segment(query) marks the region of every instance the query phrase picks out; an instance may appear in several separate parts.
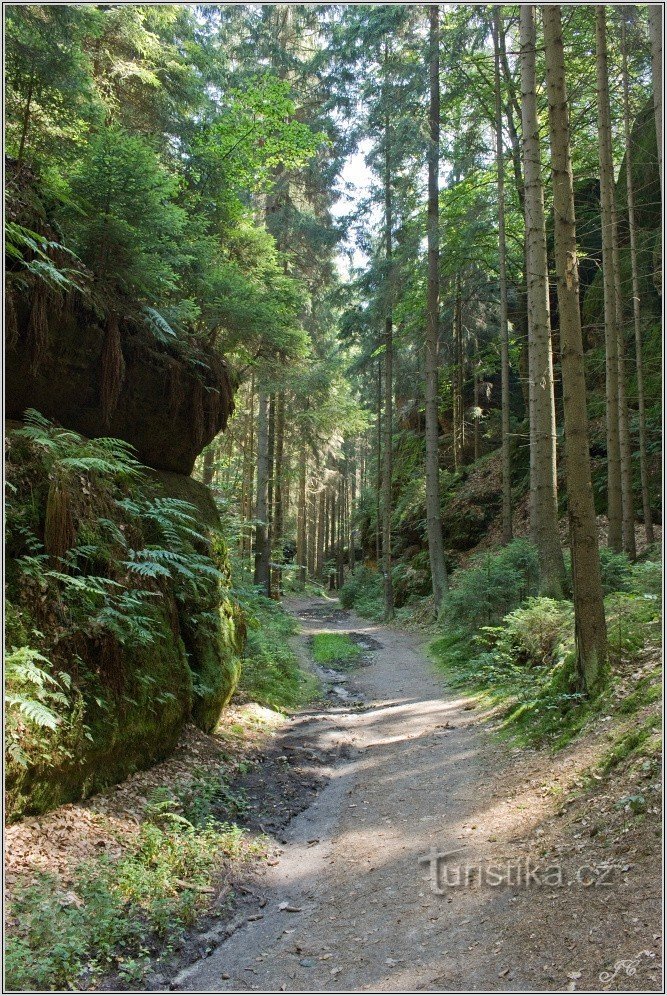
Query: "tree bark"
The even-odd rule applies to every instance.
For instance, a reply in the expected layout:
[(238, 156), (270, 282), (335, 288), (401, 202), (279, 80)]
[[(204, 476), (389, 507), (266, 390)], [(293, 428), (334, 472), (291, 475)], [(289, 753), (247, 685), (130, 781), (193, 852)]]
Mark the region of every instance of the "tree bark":
[(596, 6), (596, 57), (601, 210), (606, 362), (606, 405), (608, 488), (608, 546), (619, 553), (623, 546), (623, 506), (621, 476), (621, 457), (619, 423), (619, 337), (614, 259), (617, 254), (615, 250), (615, 203), (610, 114), (606, 58), (605, 12), (603, 6)]
[(386, 291), (385, 342), (385, 374), (384, 457), (382, 490), (383, 500), (383, 558), (385, 609), (385, 620), (394, 618), (394, 600), (392, 574), (391, 535), (392, 491), (392, 441), (393, 419), (393, 309), (392, 305), (393, 289), (393, 279), (392, 266), (393, 261), (392, 214), (391, 149), (391, 132), (387, 85), (388, 59), (388, 44), (385, 40), (384, 55), (385, 81), (385, 102), (384, 129), (385, 149), (384, 178), (385, 214), (385, 245), (387, 282)]
[(382, 484), (382, 436), (383, 432), (382, 405), (382, 362), (379, 358), (378, 364), (377, 422), (376, 457), (376, 560), (379, 570), (382, 553), (382, 512), (381, 508)]
[[(267, 495), (268, 541), (270, 566), (273, 559), (273, 548), (275, 540), (273, 517), (274, 505), (275, 451), (275, 394), (270, 394), (269, 399), (268, 428), (268, 459), (269, 471)], [(271, 565), (269, 569), (271, 572)]]
[(624, 105), (624, 129), (626, 153), (626, 175), (633, 304), (633, 316), (636, 362), (640, 471), (643, 514), (647, 543), (654, 543), (654, 535), (649, 493), (644, 384), (643, 373), (641, 307), (637, 258), (635, 208), (631, 138), (629, 86), (627, 59), (626, 19), (622, 17), (622, 66)]
[(317, 553), (316, 558), (316, 577), (318, 581), (322, 582), (323, 572), (325, 541), (326, 498), (325, 488), (322, 488), (319, 494), (318, 507)]
[(316, 529), (317, 525), (316, 510), (316, 496), (312, 491), (308, 498), (307, 508), (308, 510), (308, 525), (307, 548), (307, 565), (308, 575), (311, 579), (315, 574), (316, 542)]
[(556, 466), (556, 429), (548, 288), (547, 252), (539, 134), (535, 82), (535, 56), (536, 38), (534, 5), (525, 4), (520, 7), (522, 107), (526, 236), (526, 272), (528, 301), (531, 482), (533, 535), (539, 556), (541, 594), (557, 599), (563, 597), (565, 577), (563, 557), (559, 539)]
[(355, 545), (355, 539), (353, 525), (353, 518), (357, 495), (357, 470), (358, 472), (356, 457), (357, 446), (355, 444), (355, 451), (352, 462), (352, 472), (349, 478), (350, 485), (348, 507), (348, 564), (351, 571), (355, 569), (355, 560), (356, 556)]
[(429, 67), (430, 89), (429, 124), (427, 238), (428, 244), (428, 274), (425, 373), (425, 411), (426, 493), (427, 532), (433, 597), (436, 613), (448, 588), (441, 518), (439, 472), (439, 420), (438, 416), (439, 326), (439, 196), (438, 183), (440, 127), (439, 21), (439, 6), (429, 4), (429, 34), (430, 52)]
[[(609, 458), (609, 544), (614, 550), (618, 547), (619, 511), (622, 549), (633, 559), (636, 554), (635, 544), (631, 462), (632, 450), (630, 440), (626, 390), (625, 362), (615, 189), (612, 153), (612, 139), (606, 34), (606, 9), (604, 5), (596, 5), (596, 55), (600, 175), (605, 323), (605, 332), (609, 342), (608, 358), (610, 365), (616, 359), (615, 377), (608, 387), (607, 430)], [(611, 445), (614, 449), (614, 460), (618, 459), (617, 478), (612, 482)], [(615, 387), (616, 405), (614, 414), (609, 406), (609, 395)]]
[[(502, 440), (501, 444), (502, 478), (502, 541), (507, 544), (512, 538), (511, 471), (510, 450), (509, 339), (508, 322), (504, 179), (504, 170), (501, 85), (500, 76), (500, 37), (502, 33), (501, 10), (499, 6), (495, 6), (493, 16), (495, 86), (496, 110), (496, 155), (498, 210), (500, 323), (501, 367), (501, 426)], [(476, 426), (476, 451), (478, 447), (478, 430)], [(479, 403), (475, 396), (475, 404)]]
[(338, 489), (338, 536), (336, 556), (337, 565), (336, 578), (336, 586), (339, 591), (342, 587), (344, 579), (344, 541), (346, 533), (345, 526), (345, 482), (342, 475), (339, 480)]
[(651, 43), (652, 69), (652, 80), (658, 157), (661, 191), (664, 192), (663, 181), (663, 69), (662, 58), (663, 54), (662, 35), (662, 5), (653, 3), (649, 8), (649, 27)]
[[(284, 544), (283, 466), (284, 458), (285, 410), (285, 398), (283, 390), (276, 393), (275, 410), (275, 425), (274, 492), (273, 515), (272, 522), (273, 544), (276, 548), (275, 559), (281, 565), (284, 560), (283, 548)], [(277, 568), (279, 592), (282, 592), (282, 568)]]
[(268, 395), (260, 388), (258, 406), (257, 443), (257, 462), (255, 548), (255, 561), (254, 582), (262, 587), (268, 598), (271, 594), (270, 585), (270, 552), (268, 540), (268, 510), (269, 462), (268, 431)]
[(579, 285), (570, 138), (560, 10), (560, 5), (544, 5), (543, 10), (544, 36), (546, 52), (546, 71), (552, 157), (557, 287), (559, 305), (568, 506), (571, 545), (577, 670), (581, 684), (589, 694), (594, 694), (603, 686), (606, 675), (607, 644), (596, 521), (591, 481), (585, 382), (579, 299)]
[(301, 587), (305, 586), (307, 561), (306, 505), (307, 489), (307, 456), (305, 445), (302, 445), (299, 462), (299, 489), (297, 509), (297, 542), (296, 557), (298, 569), (298, 580)]

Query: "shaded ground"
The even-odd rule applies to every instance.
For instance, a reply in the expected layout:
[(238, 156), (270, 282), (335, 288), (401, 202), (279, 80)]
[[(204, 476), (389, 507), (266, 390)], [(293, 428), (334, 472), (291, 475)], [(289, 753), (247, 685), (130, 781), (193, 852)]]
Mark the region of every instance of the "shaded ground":
[[(257, 912), (227, 940), (172, 980), (172, 987), (192, 991), (396, 991), (659, 990), (660, 913), (657, 809), (652, 808), (639, 820), (615, 805), (623, 786), (610, 785), (615, 796), (565, 798), (605, 744), (584, 742), (552, 759), (544, 753), (500, 748), (467, 699), (447, 695), (411, 635), (365, 622), (313, 599), (292, 604), (308, 637), (319, 631), (352, 631), (380, 642), (371, 665), (355, 673), (347, 689), (354, 706), (326, 712), (309, 720), (317, 751), (339, 751), (339, 759), (317, 800), (287, 826), (283, 855), (252, 882)], [(490, 885), (490, 864), (505, 881)], [(431, 853), (454, 853), (447, 860), (426, 860)], [(466, 865), (472, 880), (467, 886), (460, 866)]]
[[(219, 733), (209, 738), (192, 727), (171, 759), (78, 806), (68, 806), (8, 829), (8, 886), (40, 869), (57, 872), (66, 888), (71, 868), (99, 853), (118, 855), (137, 831), (150, 790), (190, 777), (195, 770), (222, 772), (233, 796), (246, 801), (236, 820), (252, 832), (268, 835), (266, 858), (222, 868), (210, 911), (174, 948), (168, 959), (156, 957), (140, 988), (156, 991), (467, 991), (660, 990), (660, 895), (659, 778), (655, 768), (584, 782), (585, 774), (610, 742), (604, 726), (557, 755), (504, 747), (491, 737), (493, 723), (464, 696), (448, 693), (420, 649), (418, 636), (364, 621), (327, 600), (302, 598), (288, 606), (301, 622), (303, 635), (294, 642), (304, 665), (313, 668), (307, 651), (314, 633), (345, 632), (364, 649), (357, 668), (315, 667), (326, 688), (323, 700), (289, 720), (253, 705), (227, 710)], [(647, 802), (639, 816), (622, 802), (640, 791)], [(116, 977), (104, 989), (125, 988)], [(431, 852), (451, 857), (428, 861)]]

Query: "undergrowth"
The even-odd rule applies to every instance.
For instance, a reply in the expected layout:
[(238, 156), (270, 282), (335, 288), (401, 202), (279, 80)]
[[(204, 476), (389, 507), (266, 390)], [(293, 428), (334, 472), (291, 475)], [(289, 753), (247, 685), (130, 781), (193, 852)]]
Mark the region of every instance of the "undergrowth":
[[(445, 672), (454, 687), (471, 691), (483, 705), (497, 708), (500, 716), (499, 735), (524, 745), (563, 748), (597, 715), (604, 713), (632, 714), (660, 698), (659, 669), (637, 679), (638, 685), (628, 688), (627, 674), (635, 669), (642, 654), (658, 643), (661, 623), (660, 598), (660, 564), (650, 563), (631, 565), (623, 556), (603, 554), (605, 587), (619, 583), (623, 590), (610, 592), (605, 599), (611, 679), (606, 689), (593, 700), (579, 690), (574, 667), (574, 623), (572, 603), (536, 597), (520, 598), (522, 586), (532, 587), (533, 559), (527, 543), (519, 551), (526, 570), (517, 569), (516, 541), (497, 555), (487, 554), (456, 574), (439, 619), (446, 632), (430, 644), (431, 659)], [(483, 625), (484, 619), (496, 619), (503, 601), (520, 603), (495, 625)]]
[(319, 691), (319, 685), (314, 676), (304, 671), (300, 666), (297, 656), (290, 643), (290, 639), (297, 631), (296, 623), (279, 604), (258, 593), (256, 589), (250, 586), (243, 588), (237, 583), (235, 594), (243, 609), (248, 625), (248, 636), (237, 694), (240, 698), (281, 711), (297, 709), (315, 698)]
[(233, 822), (217, 822), (210, 809), (218, 790), (207, 779), (199, 778), (186, 789), (155, 789), (143, 821), (131, 847), (116, 863), (104, 858), (79, 866), (67, 888), (53, 875), (42, 874), (16, 893), (8, 908), (5, 967), (7, 991), (48, 991), (92, 989), (104, 975), (116, 971), (123, 982), (130, 985), (141, 981), (152, 956), (169, 953), (186, 928), (211, 904), (222, 860), (239, 861), (266, 853), (264, 838), (253, 838)]

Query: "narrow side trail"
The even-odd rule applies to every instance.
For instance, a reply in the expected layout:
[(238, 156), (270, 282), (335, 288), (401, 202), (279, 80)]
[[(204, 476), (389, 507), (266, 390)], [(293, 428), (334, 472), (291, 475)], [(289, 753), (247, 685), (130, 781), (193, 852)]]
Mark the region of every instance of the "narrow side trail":
[[(340, 706), (306, 721), (323, 749), (340, 748), (340, 761), (332, 767), (330, 780), (315, 802), (291, 822), (284, 835), (284, 853), (262, 880), (263, 905), (256, 915), (205, 958), (184, 970), (172, 982), (174, 989), (204, 992), (239, 991), (502, 991), (600, 988), (599, 973), (613, 965), (628, 940), (630, 952), (650, 947), (643, 933), (624, 928), (625, 905), (622, 882), (609, 888), (500, 885), (444, 886), (440, 894), (431, 889), (429, 852), (457, 852), (447, 863), (453, 874), (461, 863), (525, 861), (528, 855), (540, 858), (526, 839), (554, 808), (553, 798), (540, 791), (517, 796), (517, 783), (525, 778), (520, 759), (490, 739), (467, 699), (447, 693), (413, 636), (339, 611), (335, 602), (304, 598), (287, 605), (302, 624), (301, 650), (306, 654), (308, 638), (317, 632), (352, 631), (380, 642), (369, 666), (357, 669), (346, 683), (351, 696)], [(652, 988), (651, 979), (639, 970), (635, 978), (616, 978), (609, 988)]]

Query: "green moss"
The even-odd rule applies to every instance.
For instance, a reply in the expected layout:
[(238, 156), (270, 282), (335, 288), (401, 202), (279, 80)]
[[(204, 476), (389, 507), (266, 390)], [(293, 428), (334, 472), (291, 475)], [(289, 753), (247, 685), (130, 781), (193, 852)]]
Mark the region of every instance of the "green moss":
[(657, 717), (652, 717), (639, 726), (623, 732), (601, 759), (600, 767), (605, 774), (632, 756), (653, 756), (661, 751), (661, 739), (658, 728), (660, 723)]
[(619, 707), (618, 711), (623, 714), (632, 714), (647, 706), (660, 701), (662, 697), (661, 676), (660, 670), (656, 670), (653, 674), (645, 676), (638, 682), (636, 687), (622, 702)]
[[(58, 670), (67, 672), (71, 680), (70, 706), (62, 724), (26, 767), (11, 762), (7, 770), (7, 807), (10, 820), (80, 799), (170, 755), (186, 722), (193, 720), (206, 730), (213, 729), (237, 685), (245, 637), (244, 615), (231, 597), (227, 552), (219, 533), (220, 520), (209, 492), (201, 484), (177, 474), (148, 472), (140, 488), (147, 498), (176, 498), (196, 507), (200, 538), (191, 538), (198, 562), (211, 567), (193, 582), (178, 573), (166, 581), (129, 578), (123, 564), (129, 555), (121, 537), (136, 549), (164, 542), (149, 520), (142, 520), (117, 501), (128, 496), (110, 478), (93, 478), (74, 500), (86, 503), (78, 522), (78, 543), (86, 543), (93, 552), (73, 574), (83, 585), (69, 596), (67, 587), (48, 572), (53, 565), (43, 557), (43, 499), (48, 472), (40, 454), (23, 437), (10, 432), (8, 474), (13, 491), (8, 526), (13, 564), (8, 572), (9, 604), (7, 636), (10, 645), (36, 647)], [(148, 588), (142, 599), (111, 615), (115, 626), (123, 623), (125, 633), (101, 625), (97, 617), (102, 604), (85, 579), (94, 574), (121, 586), (113, 590)]]

